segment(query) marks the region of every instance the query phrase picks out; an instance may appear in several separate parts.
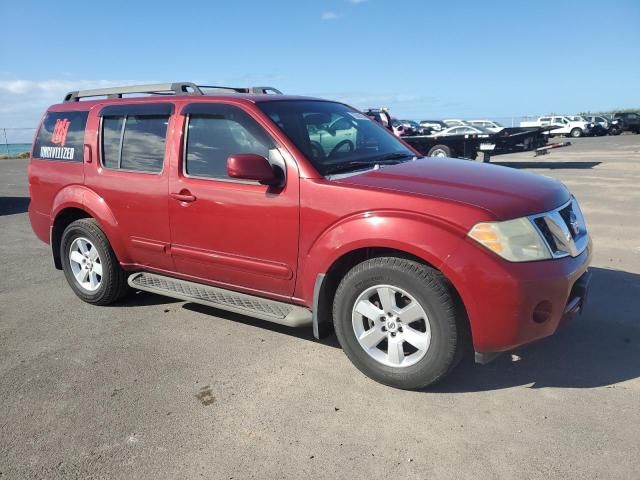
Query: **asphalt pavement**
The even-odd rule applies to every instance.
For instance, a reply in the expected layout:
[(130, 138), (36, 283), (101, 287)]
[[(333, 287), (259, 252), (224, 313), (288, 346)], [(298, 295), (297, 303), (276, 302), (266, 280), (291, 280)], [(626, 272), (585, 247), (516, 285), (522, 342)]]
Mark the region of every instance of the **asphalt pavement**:
[(503, 356), (485, 367), (467, 361), (438, 386), (421, 392), (400, 391), (377, 384), (355, 370), (332, 337), (317, 343), (309, 330), (296, 330), (192, 304), (140, 292), (116, 307), (93, 307), (76, 298), (52, 263), (49, 248), (34, 237), (28, 219), (27, 160), (0, 160), (0, 479), (115, 478), (299, 479), (304, 478), (503, 479), (638, 479), (640, 472), (640, 134), (615, 137), (578, 139), (573, 146), (536, 158), (530, 153), (495, 158), (495, 162), (561, 179), (580, 200), (595, 246), (591, 295), (584, 315), (552, 337)]

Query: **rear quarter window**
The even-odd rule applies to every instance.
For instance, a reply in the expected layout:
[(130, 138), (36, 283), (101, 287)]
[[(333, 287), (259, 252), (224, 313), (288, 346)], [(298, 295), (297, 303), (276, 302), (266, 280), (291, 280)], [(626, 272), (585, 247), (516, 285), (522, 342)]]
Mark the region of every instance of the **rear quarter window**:
[(78, 162), (83, 162), (83, 152), (84, 136), (88, 113), (87, 111), (70, 111), (66, 112), (48, 112), (45, 116), (40, 128), (34, 144), (33, 153), (33, 157), (39, 159)]

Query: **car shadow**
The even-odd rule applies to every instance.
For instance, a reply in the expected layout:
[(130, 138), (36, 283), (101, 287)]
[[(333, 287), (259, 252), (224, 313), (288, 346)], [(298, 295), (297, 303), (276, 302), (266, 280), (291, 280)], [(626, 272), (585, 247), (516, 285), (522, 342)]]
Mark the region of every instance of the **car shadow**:
[(24, 213), (28, 210), (30, 199), (29, 197), (10, 197), (0, 196), (0, 216), (10, 215)]
[(559, 388), (585, 388), (610, 387), (618, 383), (640, 377), (640, 275), (622, 271), (591, 267), (592, 277), (589, 295), (584, 313), (552, 336), (530, 345), (504, 354), (491, 363), (483, 366), (474, 364), (471, 358), (467, 358), (451, 375), (438, 384), (424, 391), (446, 393), (487, 391), (531, 384), (530, 388), (554, 387)]
[(119, 302), (112, 305), (116, 307), (140, 307), (170, 304), (181, 302), (181, 300), (144, 291), (135, 290)]
[(504, 166), (517, 169), (548, 169), (552, 170), (561, 169), (591, 169), (601, 164), (603, 162), (595, 161), (575, 161), (577, 162), (564, 161), (554, 162), (551, 158), (547, 161), (524, 161), (496, 162), (492, 161), (491, 163), (495, 165)]
[(311, 326), (307, 327), (290, 327), (235, 313), (200, 304), (192, 303), (184, 303), (183, 308), (190, 311), (218, 317), (228, 320), (286, 335), (309, 341), (321, 343), (321, 344), (339, 349), (341, 348), (334, 333), (333, 334), (318, 341), (314, 338)]
[[(532, 388), (554, 387), (559, 388), (593, 388), (609, 386), (640, 377), (640, 279), (640, 275), (623, 271), (600, 268), (591, 268), (592, 276), (588, 301), (584, 313), (550, 337), (502, 355), (488, 365), (476, 365), (470, 355), (447, 377), (440, 383), (422, 390), (426, 393), (456, 393), (489, 391), (528, 385)], [(313, 342), (317, 342), (310, 327), (294, 328), (281, 325), (199, 304), (186, 302), (181, 307), (187, 310), (232, 321)], [(153, 305), (180, 301), (140, 291), (138, 296), (132, 296), (123, 305), (132, 306)], [(340, 349), (337, 337), (333, 334), (318, 341), (324, 345)]]

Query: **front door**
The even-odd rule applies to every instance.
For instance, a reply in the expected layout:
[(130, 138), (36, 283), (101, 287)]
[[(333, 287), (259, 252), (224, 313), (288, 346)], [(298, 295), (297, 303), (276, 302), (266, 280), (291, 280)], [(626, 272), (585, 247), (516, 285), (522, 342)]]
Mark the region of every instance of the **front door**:
[[(181, 114), (185, 139), (177, 162), (174, 162), (169, 188), (169, 209), (171, 236), (171, 253), (178, 273), (195, 279), (252, 292), (289, 296), (293, 293), (297, 263), (299, 224), (299, 183), (297, 167), (290, 162), (285, 164), (282, 152), (268, 133), (250, 114), (239, 107), (230, 104), (202, 103), (186, 105)], [(271, 187), (251, 181), (238, 181), (228, 177), (226, 166), (229, 155), (244, 153), (258, 154), (283, 167), (287, 181), (282, 188)]]

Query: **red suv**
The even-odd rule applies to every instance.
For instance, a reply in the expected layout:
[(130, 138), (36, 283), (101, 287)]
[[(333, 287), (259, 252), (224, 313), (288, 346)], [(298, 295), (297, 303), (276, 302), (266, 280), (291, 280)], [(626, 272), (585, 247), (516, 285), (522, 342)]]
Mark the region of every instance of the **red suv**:
[(377, 381), (400, 388), (421, 388), (442, 378), (454, 367), (469, 344), (482, 364), (498, 353), (552, 334), (563, 320), (583, 309), (592, 247), (578, 203), (562, 184), (549, 178), (507, 168), (447, 158), (423, 158), (415, 150), (361, 113), (341, 103), (311, 98), (285, 96), (268, 87), (229, 89), (176, 83), (73, 92), (47, 110), (35, 140), (29, 170), (31, 224), (38, 238), (51, 245), (54, 263), (80, 299), (101, 306), (117, 301), (131, 289), (148, 291), (236, 312), (290, 326), (312, 326), (317, 339), (335, 330), (342, 348), (358, 369)]

